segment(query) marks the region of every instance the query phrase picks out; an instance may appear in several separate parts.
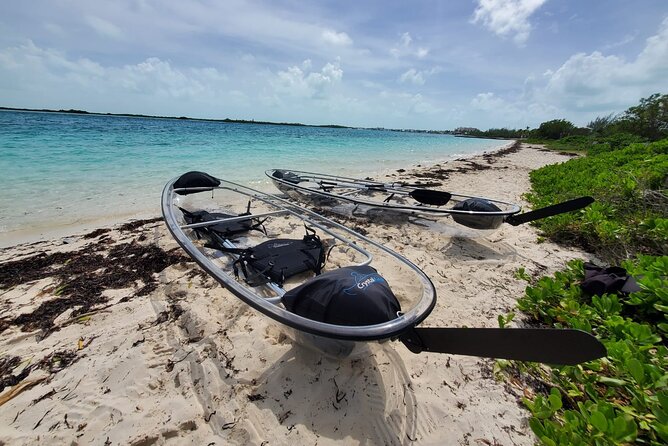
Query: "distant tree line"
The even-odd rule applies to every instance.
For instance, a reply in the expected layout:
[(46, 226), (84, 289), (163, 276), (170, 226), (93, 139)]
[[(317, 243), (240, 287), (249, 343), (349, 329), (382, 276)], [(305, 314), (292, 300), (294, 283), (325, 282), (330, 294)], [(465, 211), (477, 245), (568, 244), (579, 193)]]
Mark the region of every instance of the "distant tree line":
[(532, 136), (544, 139), (559, 139), (570, 136), (587, 135), (603, 137), (619, 134), (635, 135), (648, 141), (656, 141), (668, 137), (668, 95), (656, 93), (647, 98), (641, 99), (639, 104), (628, 109), (620, 115), (611, 114), (603, 117), (598, 117), (589, 123), (586, 128), (577, 128), (569, 121), (562, 119), (554, 120), (542, 123), (539, 128), (532, 132)]
[(487, 130), (482, 130), (471, 127), (458, 127), (452, 133), (458, 136), (466, 136), (484, 138), (520, 139), (523, 139), (529, 137), (531, 132), (528, 127), (524, 129), (491, 128)]
[(543, 140), (557, 140), (570, 137), (576, 143), (579, 139), (602, 138), (610, 138), (623, 140), (620, 144), (644, 141), (655, 141), (668, 137), (668, 94), (661, 94), (657, 93), (645, 98), (641, 99), (639, 104), (630, 108), (618, 115), (612, 114), (594, 119), (585, 127), (578, 127), (568, 120), (562, 119), (556, 119), (544, 122), (536, 129), (520, 129), (492, 128), (485, 131), (470, 127), (459, 127), (452, 132), (456, 135), (489, 138), (499, 138), (518, 139), (529, 138)]

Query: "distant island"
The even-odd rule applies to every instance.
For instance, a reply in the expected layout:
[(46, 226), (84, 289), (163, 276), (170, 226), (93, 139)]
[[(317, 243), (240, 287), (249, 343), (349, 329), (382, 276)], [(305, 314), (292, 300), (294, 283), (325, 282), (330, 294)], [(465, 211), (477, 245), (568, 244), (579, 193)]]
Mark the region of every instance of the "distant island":
[(371, 128), (363, 127), (356, 127), (333, 124), (319, 125), (314, 125), (299, 123), (279, 122), (233, 119), (228, 118), (222, 119), (198, 118), (194, 118), (183, 116), (178, 117), (172, 116), (164, 116), (124, 113), (108, 113), (90, 112), (85, 110), (71, 109), (62, 109), (58, 110), (50, 109), (33, 109), (27, 108), (5, 107), (0, 106), (0, 110), (12, 111), (35, 112), (77, 114), (82, 115), (105, 116), (140, 118), (161, 119), (215, 122), (242, 124), (273, 125), (324, 128), (353, 129), (387, 131), (417, 133), (440, 134), (452, 134), (459, 136), (454, 131), (446, 130), (395, 129), (378, 127)]
[(85, 110), (71, 109), (62, 109), (58, 110), (50, 109), (32, 109), (26, 108), (4, 107), (0, 106), (0, 110), (30, 112), (60, 113), (86, 115), (140, 118), (196, 121), (205, 122), (216, 122), (240, 124), (273, 125), (304, 127), (347, 129), (370, 130), (428, 134), (451, 135), (459, 137), (490, 139), (524, 139), (528, 130), (491, 129), (484, 131), (470, 127), (460, 127), (453, 130), (398, 129), (378, 127), (356, 127), (333, 124), (318, 125), (314, 125), (299, 123), (279, 122), (233, 119), (228, 118), (222, 119), (200, 118), (149, 115), (125, 113), (108, 113), (90, 112)]
[(59, 113), (105, 116), (143, 118), (181, 120), (234, 123), (247, 124), (272, 125), (298, 126), (309, 127), (332, 128), (355, 128), (346, 126), (332, 124), (324, 125), (310, 125), (299, 123), (272, 122), (266, 121), (245, 120), (231, 119), (227, 118), (223, 119), (193, 118), (183, 116), (179, 117), (123, 113), (107, 113), (91, 112), (83, 110), (73, 109), (62, 109), (58, 110), (48, 109), (32, 109), (24, 108), (4, 107), (0, 106), (0, 110), (34, 112)]

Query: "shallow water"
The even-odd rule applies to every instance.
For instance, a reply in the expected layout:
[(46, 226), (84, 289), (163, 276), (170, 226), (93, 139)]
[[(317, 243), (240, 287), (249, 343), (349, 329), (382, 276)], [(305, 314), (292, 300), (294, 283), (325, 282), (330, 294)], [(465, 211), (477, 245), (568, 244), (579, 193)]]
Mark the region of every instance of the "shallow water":
[(26, 233), (45, 233), (72, 226), (92, 226), (133, 216), (159, 216), (160, 193), (167, 180), (189, 170), (202, 170), (217, 176), (275, 192), (263, 172), (270, 168), (284, 168), (356, 176), (373, 176), (388, 170), (441, 161), (495, 149), (505, 145), (502, 141), (461, 138), (444, 135), (373, 130), (242, 124), (172, 119), (141, 118), (53, 113), (0, 111), (0, 187), (0, 246), (22, 241)]

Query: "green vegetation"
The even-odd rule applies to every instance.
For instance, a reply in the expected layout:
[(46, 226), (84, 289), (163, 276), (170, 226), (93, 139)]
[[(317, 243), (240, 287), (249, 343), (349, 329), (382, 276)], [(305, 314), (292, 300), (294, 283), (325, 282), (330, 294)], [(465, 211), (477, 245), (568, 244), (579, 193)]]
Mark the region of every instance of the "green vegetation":
[[(564, 271), (534, 281), (521, 267), (515, 277), (530, 283), (524, 296), (518, 302), (518, 308), (533, 324), (580, 329), (595, 334), (607, 347), (608, 357), (581, 365), (550, 368), (539, 365), (497, 361), (498, 370), (511, 375), (522, 373), (528, 376), (526, 382), (534, 387), (535, 396), (525, 393), (524, 403), (532, 413), (530, 426), (543, 445), (599, 445), (638, 444), (661, 445), (668, 442), (668, 291), (668, 95), (655, 94), (618, 117), (611, 115), (598, 118), (590, 123), (586, 135), (567, 121), (555, 120), (544, 123), (532, 133), (550, 148), (580, 152), (582, 156), (561, 164), (547, 166), (531, 173), (532, 191), (526, 196), (535, 208), (582, 195), (592, 195), (597, 202), (580, 212), (561, 215), (537, 223), (546, 237), (556, 241), (578, 244), (613, 266), (620, 264), (640, 283), (641, 291), (629, 295), (605, 294), (601, 296), (588, 296), (579, 285), (584, 277), (583, 261), (570, 261)], [(502, 328), (518, 318), (518, 314), (499, 315), (499, 324)]]
[(668, 137), (668, 95), (656, 93), (647, 98), (643, 98), (637, 106), (631, 107), (620, 115), (612, 114), (594, 119), (585, 127), (578, 127), (566, 119), (556, 119), (542, 123), (537, 129), (520, 129), (492, 128), (485, 131), (470, 127), (459, 127), (453, 131), (454, 135), (487, 138), (525, 139), (529, 142), (545, 144), (548, 148), (573, 151), (608, 150), (624, 147), (631, 143), (640, 142), (656, 141)]
[(528, 127), (525, 129), (490, 128), (484, 131), (476, 128), (466, 127), (459, 127), (452, 132), (457, 136), (465, 136), (481, 138), (517, 139), (523, 139), (528, 137), (531, 133)]
[(533, 132), (535, 137), (554, 140), (559, 139), (566, 136), (573, 135), (575, 131), (575, 126), (569, 121), (562, 119), (557, 119), (542, 123), (537, 130)]
[(665, 194), (666, 182), (668, 175), (668, 139), (650, 144), (633, 144), (622, 149), (607, 149), (560, 164), (550, 165), (532, 172), (531, 177), (533, 191), (526, 196), (535, 208), (578, 196), (592, 195), (597, 201), (578, 214), (565, 214), (541, 221), (538, 225), (548, 238), (558, 241), (575, 243), (613, 263), (638, 253), (664, 255), (668, 241), (668, 198)]
[(532, 414), (530, 426), (543, 445), (613, 445), (636, 442), (640, 444), (660, 445), (668, 443), (668, 349), (664, 343), (668, 329), (668, 256), (657, 257), (641, 256), (633, 261), (626, 261), (623, 265), (629, 273), (638, 278), (642, 291), (625, 296), (610, 294), (589, 297), (583, 293), (579, 285), (584, 276), (583, 261), (570, 261), (565, 271), (556, 273), (553, 277), (543, 277), (532, 286), (527, 287), (526, 295), (518, 301), (518, 308), (529, 315), (534, 322), (584, 330), (595, 334), (607, 347), (608, 357), (581, 365), (548, 368), (533, 364), (523, 364), (500, 361), (496, 364), (500, 372), (529, 374), (544, 387), (542, 392), (533, 398), (522, 398)]
[(656, 140), (668, 137), (668, 94), (661, 95), (657, 93), (647, 98), (641, 99), (639, 105), (629, 108), (621, 118), (612, 122), (609, 131), (614, 132), (625, 132), (639, 135), (650, 140)]
[[(547, 166), (531, 173), (532, 191), (526, 196), (535, 208), (578, 196), (592, 195), (597, 201), (578, 214), (565, 214), (536, 223), (547, 237), (555, 241), (578, 244), (609, 263), (615, 263), (638, 254), (664, 255), (668, 246), (668, 196), (666, 192), (668, 185), (668, 95), (655, 94), (640, 101), (639, 105), (630, 108), (618, 118), (611, 115), (597, 118), (589, 124), (590, 133), (586, 135), (570, 135), (548, 142), (548, 147), (559, 150), (575, 151), (587, 155), (561, 164)], [(542, 124), (533, 134), (555, 135), (574, 130), (572, 124), (564, 120), (553, 120)]]
[(647, 139), (637, 135), (626, 133), (616, 133), (608, 136), (596, 135), (572, 135), (556, 140), (547, 140), (533, 139), (529, 141), (543, 144), (548, 148), (553, 150), (580, 153), (582, 154), (587, 153), (592, 154), (619, 149), (634, 143), (642, 143), (647, 142)]

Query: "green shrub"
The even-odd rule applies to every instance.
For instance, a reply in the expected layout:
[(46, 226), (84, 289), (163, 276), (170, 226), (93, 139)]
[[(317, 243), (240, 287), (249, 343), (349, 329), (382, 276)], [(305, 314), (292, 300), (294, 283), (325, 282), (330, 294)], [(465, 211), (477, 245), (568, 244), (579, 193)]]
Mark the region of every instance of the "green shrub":
[(531, 173), (532, 191), (525, 196), (535, 208), (583, 195), (592, 195), (597, 201), (578, 213), (563, 214), (536, 223), (547, 236), (555, 240), (578, 244), (597, 254), (610, 263), (615, 263), (638, 253), (664, 255), (668, 244), (668, 200), (665, 189), (668, 176), (668, 139), (649, 144), (633, 144), (623, 149), (602, 152), (570, 160), (564, 163), (546, 166)]
[(604, 137), (591, 138), (590, 142), (585, 146), (584, 150), (586, 150), (589, 155), (593, 155), (620, 149), (635, 143), (641, 143), (646, 141), (644, 137), (627, 133), (617, 133), (612, 135)]
[(615, 124), (617, 131), (630, 133), (641, 136), (653, 141), (668, 137), (668, 94), (661, 94), (657, 93), (647, 98), (643, 98), (637, 106), (630, 107), (624, 114)]
[(571, 122), (564, 119), (557, 119), (541, 123), (536, 132), (536, 137), (547, 139), (559, 139), (572, 134), (575, 130), (575, 126)]
[(548, 386), (549, 393), (522, 399), (532, 414), (530, 426), (543, 445), (615, 445), (635, 442), (639, 444), (662, 445), (668, 443), (668, 353), (664, 337), (668, 332), (668, 257), (641, 256), (623, 264), (630, 273), (637, 277), (642, 290), (627, 296), (608, 294), (590, 297), (582, 293), (579, 283), (584, 276), (583, 261), (570, 261), (565, 271), (558, 272), (552, 277), (543, 277), (533, 286), (527, 287), (525, 296), (518, 301), (518, 308), (542, 324), (581, 329), (595, 334), (607, 347), (608, 357), (581, 365), (550, 368), (499, 361), (498, 366), (507, 372), (520, 368)]

